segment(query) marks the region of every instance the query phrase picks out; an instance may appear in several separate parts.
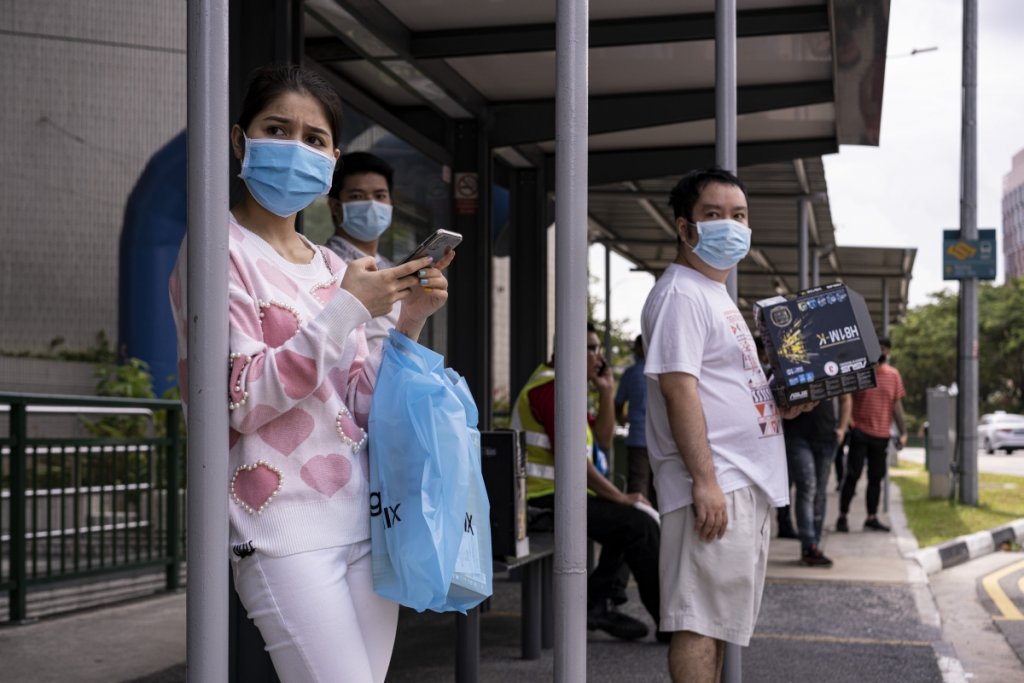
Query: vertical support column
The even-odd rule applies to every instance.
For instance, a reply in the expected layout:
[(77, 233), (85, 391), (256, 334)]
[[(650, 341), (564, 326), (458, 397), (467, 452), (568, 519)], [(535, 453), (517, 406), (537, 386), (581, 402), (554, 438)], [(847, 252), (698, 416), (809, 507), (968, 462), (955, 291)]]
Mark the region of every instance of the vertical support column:
[[(588, 72), (589, 0), (558, 0), (556, 18), (556, 321), (556, 354), (558, 369), (555, 380), (557, 401), (555, 453), (572, 455), (586, 452), (586, 341), (588, 137)], [(574, 457), (556, 457), (554, 577), (555, 605), (555, 644), (554, 678), (557, 683), (587, 680), (586, 637), (587, 574), (586, 569), (586, 500), (585, 471)]]
[[(491, 301), (492, 289), (492, 240), (489, 217), (490, 173), (490, 156), (476, 120), (457, 120), (454, 125), (454, 155), (453, 191), (460, 192), (453, 211), (453, 229), (464, 236), (456, 258), (447, 274), (450, 282), (448, 304), (448, 338), (449, 364), (466, 378), (479, 408), (481, 429), (490, 429), (492, 408), (491, 332), (492, 328)], [(459, 187), (466, 188), (475, 183), (477, 197), (471, 201)]]
[(817, 247), (814, 247), (811, 251), (811, 286), (816, 287), (820, 285), (820, 260), (822, 256), (821, 250)]
[(189, 376), (188, 541), (189, 577), (186, 602), (187, 618), (187, 679), (197, 681), (224, 681), (228, 679), (228, 584), (225, 563), (228, 541), (228, 470), (223, 456), (228, 450), (228, 421), (225, 382), (228, 353), (227, 287), (228, 233), (223, 224), (229, 207), (228, 172), (229, 13), (227, 0), (207, 0), (188, 3), (187, 13), (188, 233), (187, 257), (188, 363)]
[[(716, 0), (715, 11), (715, 104), (716, 162), (720, 168), (736, 173), (738, 167), (737, 160), (737, 132), (736, 128), (737, 106), (736, 77), (736, 0)], [(729, 272), (726, 287), (734, 302), (738, 296), (738, 269)]]
[(809, 270), (809, 219), (810, 203), (807, 198), (801, 197), (798, 201), (798, 286), (801, 291), (808, 289), (810, 285)]
[(882, 324), (880, 332), (882, 337), (888, 337), (890, 334), (890, 319), (891, 315), (889, 297), (890, 299), (890, 283), (887, 279), (883, 278), (882, 283)]
[(27, 614), (27, 582), (28, 578), (26, 540), (26, 488), (27, 484), (26, 465), (26, 440), (27, 436), (26, 403), (11, 403), (10, 408), (10, 417), (9, 428), (12, 441), (10, 457), (10, 563), (10, 576), (14, 587), (9, 592), (9, 619), (15, 623), (25, 621)]
[(610, 364), (612, 357), (612, 344), (611, 329), (612, 325), (611, 308), (611, 251), (606, 242), (604, 246), (604, 300), (605, 316), (603, 344), (604, 348), (604, 357)]
[[(958, 451), (960, 455), (960, 502), (969, 505), (978, 505), (977, 436), (978, 400), (978, 278), (965, 278), (960, 281), (958, 352)], [(977, 0), (963, 0), (962, 148), (961, 169), (960, 238), (964, 240), (977, 240), (977, 141), (976, 114)]]
[(181, 447), (180, 426), (181, 412), (177, 409), (168, 409), (166, 419), (166, 431), (170, 442), (167, 447), (165, 462), (166, 483), (165, 496), (166, 524), (166, 552), (168, 563), (166, 570), (166, 587), (168, 591), (176, 591), (180, 586), (180, 572), (182, 558), (179, 491), (180, 487)]
[(511, 337), (515, 340), (511, 347), (510, 395), (513, 401), (538, 364), (547, 359), (547, 265), (548, 257), (545, 213), (542, 201), (546, 201), (538, 171), (533, 169), (518, 169), (511, 171), (510, 226), (511, 269), (510, 276)]
[(274, 63), (302, 63), (304, 53), (303, 40), (303, 10), (304, 0), (230, 0), (230, 92), (229, 109), (231, 122), (237, 120), (249, 73), (257, 67)]
[[(249, 74), (257, 67), (277, 63), (301, 64), (304, 56), (304, 0), (225, 0), (229, 6), (229, 122), (237, 121)], [(232, 178), (229, 185), (232, 195), (233, 204), (242, 188), (241, 180)], [(303, 211), (296, 216), (296, 230), (303, 232)]]
[[(737, 105), (736, 78), (736, 0), (715, 0), (715, 45), (716, 161), (720, 167), (735, 173), (737, 169), (737, 143), (736, 120)], [(726, 643), (722, 679), (723, 683), (740, 683), (742, 676), (742, 649), (735, 644)], [(738, 299), (738, 269), (732, 269), (725, 284), (730, 296), (734, 301)]]
[(455, 667), (456, 677), (456, 683), (478, 683), (479, 679), (480, 659), (480, 607), (475, 607), (467, 611), (465, 615), (456, 613), (455, 617), (456, 631), (456, 663)]

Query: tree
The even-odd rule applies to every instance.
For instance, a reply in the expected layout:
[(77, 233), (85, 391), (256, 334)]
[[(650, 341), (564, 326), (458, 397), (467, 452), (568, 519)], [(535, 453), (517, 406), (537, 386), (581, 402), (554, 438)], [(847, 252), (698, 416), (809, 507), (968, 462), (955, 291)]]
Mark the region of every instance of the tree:
[(942, 385), (950, 386), (956, 379), (957, 307), (958, 296), (944, 292), (931, 294), (932, 302), (909, 310), (903, 325), (892, 330), (892, 364), (901, 371), (907, 393), (903, 406), (908, 414), (916, 418), (912, 423), (916, 423), (926, 412), (926, 388)]
[[(979, 410), (984, 413), (999, 409), (1011, 412), (1021, 412), (1024, 407), (1024, 289), (1024, 279), (1016, 278), (999, 287), (983, 282), (979, 288), (978, 373)], [(942, 385), (948, 386), (957, 380), (958, 294), (939, 292), (932, 295), (928, 304), (910, 310), (903, 325), (893, 330), (893, 363), (902, 373), (907, 392), (904, 405), (914, 424), (925, 417), (927, 388)]]
[(1013, 278), (1001, 287), (983, 287), (980, 296), (979, 336), (980, 384), (986, 393), (981, 394), (983, 412), (999, 409), (1020, 413), (1024, 404), (1024, 278)]

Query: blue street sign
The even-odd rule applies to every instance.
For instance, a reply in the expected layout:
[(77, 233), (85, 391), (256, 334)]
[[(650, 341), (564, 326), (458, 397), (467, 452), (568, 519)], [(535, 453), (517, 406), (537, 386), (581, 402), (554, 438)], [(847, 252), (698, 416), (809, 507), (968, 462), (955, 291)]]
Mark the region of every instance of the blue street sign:
[(970, 240), (961, 240), (959, 230), (943, 230), (943, 280), (953, 280), (967, 278), (975, 278), (983, 280), (994, 280), (996, 276), (996, 229), (978, 229), (978, 239)]

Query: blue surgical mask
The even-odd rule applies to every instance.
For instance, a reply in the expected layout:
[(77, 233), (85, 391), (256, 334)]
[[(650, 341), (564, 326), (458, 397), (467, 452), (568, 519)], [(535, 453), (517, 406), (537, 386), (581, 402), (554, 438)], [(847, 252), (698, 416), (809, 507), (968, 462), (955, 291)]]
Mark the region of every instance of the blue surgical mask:
[(750, 247), (751, 230), (746, 226), (732, 219), (715, 220), (691, 223), (697, 229), (698, 241), (696, 247), (690, 247), (694, 254), (709, 266), (721, 270), (729, 270), (747, 255)]
[(342, 226), (349, 235), (362, 242), (371, 242), (377, 239), (391, 225), (393, 206), (373, 200), (347, 201), (342, 204), (343, 213)]
[(317, 150), (298, 141), (269, 138), (251, 139), (245, 136), (245, 150), (240, 174), (253, 198), (268, 211), (282, 217), (290, 216), (306, 208), (319, 196), (326, 194), (330, 188), (335, 164), (335, 156)]

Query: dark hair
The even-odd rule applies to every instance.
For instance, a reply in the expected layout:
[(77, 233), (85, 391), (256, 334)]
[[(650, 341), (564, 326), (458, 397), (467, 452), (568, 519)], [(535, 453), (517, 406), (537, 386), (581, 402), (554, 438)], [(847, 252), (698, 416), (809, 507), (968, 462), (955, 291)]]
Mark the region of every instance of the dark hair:
[(394, 171), (393, 167), (383, 159), (373, 154), (365, 152), (354, 152), (342, 155), (335, 168), (331, 189), (327, 195), (333, 199), (337, 199), (347, 176), (364, 173), (373, 173), (383, 176), (386, 180), (389, 192), (392, 192)]
[(747, 192), (745, 185), (732, 173), (718, 167), (712, 167), (707, 169), (693, 170), (683, 176), (672, 190), (669, 197), (669, 204), (673, 209), (675, 218), (684, 217), (688, 222), (693, 220), (693, 209), (703, 190), (709, 183), (717, 183), (733, 185), (739, 188), (746, 198)]
[(878, 337), (878, 342), (880, 346), (891, 350), (892, 346), (890, 337), (883, 337)]
[(588, 321), (587, 326), (587, 333), (600, 334), (596, 326), (592, 321)]
[(329, 83), (317, 73), (297, 65), (287, 64), (276, 64), (257, 68), (250, 74), (237, 123), (243, 130), (247, 129), (252, 120), (274, 100), (284, 94), (291, 92), (307, 93), (318, 101), (328, 122), (332, 136), (332, 142), (335, 147), (340, 143), (343, 116), (340, 97)]

